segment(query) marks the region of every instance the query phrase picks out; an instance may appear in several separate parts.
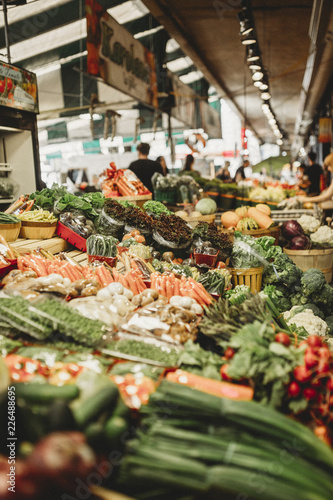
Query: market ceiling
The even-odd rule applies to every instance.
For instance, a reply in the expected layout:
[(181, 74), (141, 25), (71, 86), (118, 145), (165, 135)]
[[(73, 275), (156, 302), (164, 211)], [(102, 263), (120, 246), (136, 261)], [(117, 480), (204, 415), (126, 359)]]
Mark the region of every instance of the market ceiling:
[[(238, 14), (242, 8), (242, 0), (130, 0), (100, 0), (100, 2), (117, 21), (125, 26), (135, 37), (148, 44), (152, 34), (164, 27), (172, 37), (167, 48), (168, 67), (186, 83), (191, 84), (205, 77), (208, 82), (215, 87), (219, 95), (229, 100), (263, 142), (272, 141), (274, 137), (261, 108), (262, 102), (259, 91), (253, 86), (251, 72), (245, 62), (245, 46), (240, 43)], [(306, 133), (319, 101), (332, 74), (333, 40), (328, 35), (333, 29), (333, 9), (332, 0), (252, 0), (253, 16), (264, 67), (268, 75), (271, 98), (271, 106), (282, 129), (292, 139), (296, 125), (296, 132)], [(74, 57), (85, 55), (86, 26), (83, 0), (27, 0), (27, 4), (15, 7), (7, 0), (11, 47), (12, 62), (32, 70), (60, 60), (65, 62)], [(2, 16), (0, 16), (0, 58), (5, 59), (6, 50)]]

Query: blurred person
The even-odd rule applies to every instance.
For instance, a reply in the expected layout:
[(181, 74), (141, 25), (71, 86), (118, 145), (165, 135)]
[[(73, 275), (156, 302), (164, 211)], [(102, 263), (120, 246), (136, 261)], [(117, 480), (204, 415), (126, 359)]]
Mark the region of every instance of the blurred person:
[[(216, 178), (225, 182), (230, 182), (232, 181), (229, 170), (227, 165), (225, 163), (225, 166), (219, 169), (216, 175)], [(228, 163), (230, 164), (229, 161)]]
[(152, 178), (155, 173), (159, 173), (164, 175), (162, 165), (156, 161), (153, 161), (147, 158), (150, 150), (150, 145), (146, 143), (140, 143), (137, 147), (138, 156), (138, 160), (131, 163), (128, 168), (136, 174), (136, 175), (144, 185), (150, 192), (153, 192)]
[(165, 158), (162, 156), (160, 156), (156, 158), (156, 162), (158, 162), (162, 167), (163, 171), (163, 175), (166, 176), (169, 172), (169, 170), (166, 164)]
[(242, 165), (237, 169), (234, 178), (234, 182), (238, 183), (239, 182), (246, 179), (245, 171), (245, 167), (246, 168), (250, 166), (250, 164), (249, 160), (244, 160)]
[(317, 196), (321, 192), (320, 185), (321, 175), (322, 177), (323, 173), (321, 166), (316, 162), (316, 154), (313, 152), (308, 152), (308, 159), (309, 165), (305, 171), (305, 176), (307, 176), (308, 181), (307, 194), (310, 196)]
[(194, 165), (194, 158), (192, 154), (188, 154), (190, 155), (187, 155), (185, 161), (184, 166), (180, 172), (178, 172), (182, 174), (186, 172), (193, 172), (198, 174), (199, 176), (200, 174), (200, 172), (196, 170), (195, 171), (193, 167)]
[[(300, 196), (299, 199), (302, 202), (308, 202), (321, 203), (325, 201), (332, 200), (333, 198), (333, 179), (330, 184), (326, 190), (320, 194), (316, 196)], [(333, 153), (329, 154), (324, 160), (324, 166), (332, 176), (333, 170)]]

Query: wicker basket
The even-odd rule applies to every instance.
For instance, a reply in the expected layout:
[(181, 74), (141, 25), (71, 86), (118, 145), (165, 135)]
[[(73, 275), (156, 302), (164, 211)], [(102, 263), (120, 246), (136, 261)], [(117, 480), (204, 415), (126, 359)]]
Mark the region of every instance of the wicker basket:
[(20, 231), (21, 226), (21, 222), (17, 222), (19, 223), (7, 224), (0, 224), (0, 233), (7, 242), (11, 242), (16, 240), (18, 238)]
[(244, 269), (240, 269), (228, 268), (231, 273), (233, 286), (241, 285), (245, 285), (250, 287), (252, 293), (259, 292), (261, 290), (262, 276), (264, 267), (260, 267), (256, 268)]
[(52, 223), (27, 221), (22, 221), (20, 233), (20, 238), (34, 239), (38, 240), (39, 239), (48, 239), (53, 237), (55, 233), (57, 225), (57, 221)]
[(333, 248), (320, 249), (304, 250), (292, 250), (285, 248), (283, 250), (293, 261), (301, 270), (305, 271), (309, 269), (318, 269), (322, 271), (328, 284), (331, 283), (333, 275)]
[(193, 217), (191, 218), (190, 216), (184, 220), (193, 228), (200, 222), (204, 222), (211, 223), (215, 221), (216, 214), (212, 214), (210, 215), (203, 215), (199, 217)]

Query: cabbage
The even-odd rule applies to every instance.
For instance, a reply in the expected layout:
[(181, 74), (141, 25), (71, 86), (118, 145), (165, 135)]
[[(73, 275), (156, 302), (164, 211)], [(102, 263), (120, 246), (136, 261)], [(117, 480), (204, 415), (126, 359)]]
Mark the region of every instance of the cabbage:
[(217, 209), (217, 205), (216, 203), (213, 199), (209, 198), (204, 198), (200, 200), (196, 203), (195, 210), (198, 211), (203, 215), (209, 215), (215, 213)]

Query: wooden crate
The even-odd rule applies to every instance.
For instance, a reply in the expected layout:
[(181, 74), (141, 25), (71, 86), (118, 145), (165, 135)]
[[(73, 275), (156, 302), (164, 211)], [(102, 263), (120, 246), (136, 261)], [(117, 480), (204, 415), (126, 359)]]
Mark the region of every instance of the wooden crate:
[(203, 215), (199, 217), (193, 217), (191, 218), (190, 216), (186, 218), (184, 217), (183, 219), (193, 228), (200, 222), (206, 222), (211, 223), (215, 221), (216, 214), (212, 214), (210, 215)]
[(30, 239), (24, 239), (20, 238), (10, 244), (11, 248), (12, 248), (17, 252), (21, 254), (28, 253), (33, 251), (40, 247), (48, 251), (53, 254), (65, 251), (70, 247), (69, 243), (63, 239), (59, 237), (54, 237), (49, 239), (43, 240), (38, 239), (34, 240)]
[(109, 198), (116, 200), (114, 201), (126, 200), (136, 205), (141, 208), (145, 202), (152, 199), (152, 194), (150, 194), (148, 195), (128, 196), (115, 197), (111, 197)]

